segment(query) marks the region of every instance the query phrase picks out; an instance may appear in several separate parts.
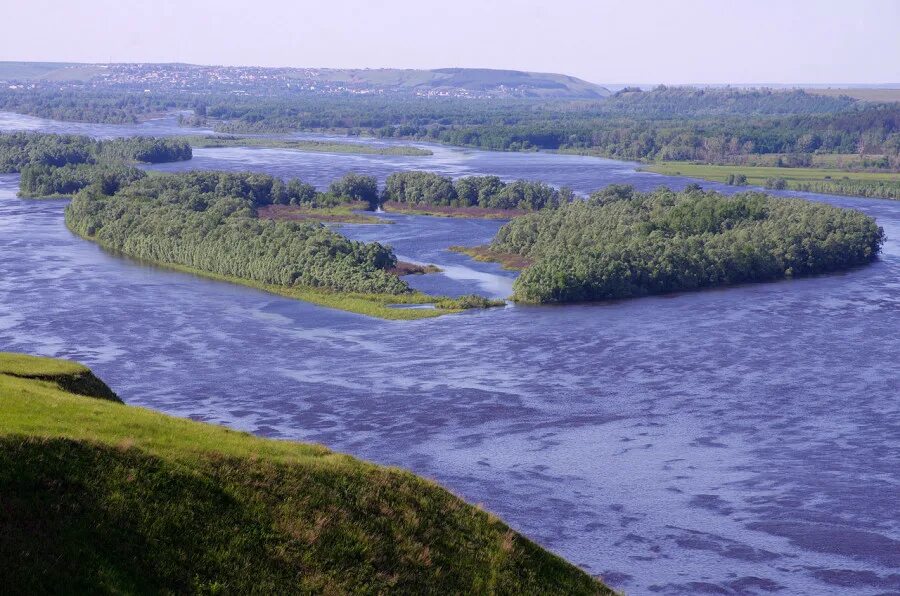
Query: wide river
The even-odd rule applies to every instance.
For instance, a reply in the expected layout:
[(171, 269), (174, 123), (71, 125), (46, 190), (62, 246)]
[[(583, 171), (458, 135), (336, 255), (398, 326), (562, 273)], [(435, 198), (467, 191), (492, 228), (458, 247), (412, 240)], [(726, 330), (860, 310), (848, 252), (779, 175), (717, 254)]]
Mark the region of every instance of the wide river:
[[(65, 202), (16, 199), (17, 176), (0, 175), (0, 349), (74, 358), (89, 365), (131, 404), (243, 429), (265, 436), (313, 441), (377, 462), (408, 468), (489, 509), (526, 535), (628, 593), (900, 593), (900, 202), (789, 193), (861, 210), (877, 218), (889, 236), (881, 260), (843, 274), (604, 304), (560, 307), (513, 307), (412, 322), (389, 322), (310, 305), (241, 287), (138, 264), (109, 254), (69, 233), (62, 222)], [(680, 188), (690, 180), (637, 172), (633, 163), (541, 153), (514, 154), (436, 147), (430, 158), (319, 154), (255, 148), (197, 149), (193, 161), (154, 167), (166, 171), (200, 168), (262, 171), (301, 178), (320, 186), (348, 171), (385, 175), (409, 167), (457, 176), (477, 173), (539, 180), (585, 192), (613, 183)], [(497, 222), (389, 215), (394, 225), (342, 227), (352, 237), (391, 243), (402, 257), (443, 266), (445, 273), (410, 280), (423, 290), (508, 296), (513, 274), (444, 250), (451, 244), (482, 244), (496, 232)], [(70, 124), (0, 113), (0, 128), (110, 135), (181, 133), (170, 119), (132, 126)]]

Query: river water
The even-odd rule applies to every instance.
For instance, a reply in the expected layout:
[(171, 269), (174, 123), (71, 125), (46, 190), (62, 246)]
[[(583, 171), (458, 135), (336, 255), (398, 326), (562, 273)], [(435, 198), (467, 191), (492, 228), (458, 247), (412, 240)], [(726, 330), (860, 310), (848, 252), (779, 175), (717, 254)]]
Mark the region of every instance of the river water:
[[(900, 594), (900, 202), (788, 193), (861, 210), (875, 217), (889, 236), (880, 261), (843, 274), (603, 304), (556, 307), (513, 307), (412, 322), (388, 322), (289, 300), (251, 289), (146, 266), (113, 256), (67, 232), (63, 222), (64, 201), (26, 201), (15, 198), (16, 175), (0, 176), (0, 349), (74, 358), (89, 365), (131, 404), (277, 437), (319, 442), (376, 462), (410, 468), (496, 513), (516, 529), (629, 594), (672, 593)], [(193, 161), (153, 167), (169, 171), (191, 168), (249, 169), (302, 178), (320, 186), (350, 170), (383, 177), (399, 169), (418, 168), (454, 175), (493, 173), (508, 178), (537, 179), (587, 192), (614, 181), (647, 189), (665, 184), (679, 189), (690, 180), (636, 172), (632, 163), (543, 153), (511, 154), (435, 147), (431, 157), (335, 155), (253, 148), (197, 149)], [(498, 222), (390, 215), (393, 225), (342, 227), (353, 238), (391, 243), (402, 258), (441, 265), (445, 274), (411, 277), (412, 284), (428, 291), (508, 296), (514, 274), (445, 250), (448, 245), (485, 243), (496, 231)], [(132, 126), (77, 125), (2, 114), (0, 128), (69, 131), (107, 137), (122, 134), (172, 134), (179, 131), (171, 120)]]

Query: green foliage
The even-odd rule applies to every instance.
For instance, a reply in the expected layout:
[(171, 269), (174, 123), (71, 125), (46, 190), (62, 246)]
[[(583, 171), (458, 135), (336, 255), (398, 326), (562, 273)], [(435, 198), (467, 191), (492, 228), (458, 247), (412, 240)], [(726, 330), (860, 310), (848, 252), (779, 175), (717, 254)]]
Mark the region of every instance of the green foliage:
[(388, 176), (381, 200), (416, 205), (430, 205), (460, 207), (477, 207), (491, 209), (513, 209), (531, 211), (547, 208), (554, 208), (573, 199), (574, 195), (571, 190), (565, 188), (561, 190), (540, 182), (531, 182), (520, 180), (510, 183), (505, 183), (495, 176), (474, 176), (459, 178), (455, 180), (432, 173), (419, 171), (397, 172)]
[(708, 89), (661, 86), (649, 91), (630, 90), (602, 100), (580, 101), (471, 99), (300, 95), (268, 89), (256, 96), (239, 96), (203, 89), (135, 94), (129, 89), (117, 91), (0, 90), (0, 108), (62, 119), (101, 122), (133, 121), (147, 113), (175, 107), (197, 109), (196, 123), (214, 122), (217, 130), (231, 132), (280, 132), (298, 130), (339, 130), (354, 134), (366, 133), (389, 138), (406, 138), (509, 151), (544, 149), (578, 151), (625, 159), (700, 161), (715, 163), (736, 163), (748, 156), (779, 154), (797, 156), (786, 161), (801, 164), (809, 154), (837, 153), (884, 156), (886, 167), (900, 168), (900, 104), (861, 103), (846, 97), (831, 97), (799, 91)]
[(145, 177), (110, 197), (92, 188), (77, 195), (66, 209), (66, 222), (77, 234), (94, 239), (104, 246), (139, 259), (187, 266), (217, 274), (242, 278), (266, 284), (323, 288), (338, 291), (398, 294), (409, 292), (406, 284), (385, 271), (397, 262), (390, 249), (377, 243), (367, 244), (351, 241), (319, 224), (261, 220), (255, 217), (255, 208), (289, 196), (291, 184), (285, 185), (271, 176), (249, 173), (191, 172), (183, 174)]
[(27, 165), (22, 168), (20, 180), (20, 195), (26, 197), (48, 197), (73, 194), (91, 185), (96, 185), (102, 194), (113, 194), (121, 188), (146, 176), (145, 172), (136, 168), (120, 164), (102, 165), (80, 163), (56, 167), (48, 165)]
[(568, 302), (622, 298), (805, 275), (844, 269), (872, 261), (879, 251), (885, 235), (872, 219), (862, 213), (796, 199), (778, 199), (755, 192), (728, 197), (712, 192), (704, 192), (695, 187), (681, 194), (664, 189), (646, 194), (620, 188), (594, 194), (590, 200), (517, 218), (503, 226), (490, 246), (493, 251), (518, 254), (536, 261), (514, 282), (515, 298), (526, 302)]
[[(15, 592), (130, 593), (419, 593), (612, 594), (606, 586), (517, 534), (488, 513), (467, 504), (440, 487), (403, 470), (372, 465), (315, 445), (261, 439), (219, 427), (77, 395), (43, 378), (58, 373), (58, 366), (29, 362), (34, 379), (0, 374), (0, 511), (0, 581)], [(0, 354), (0, 372), (6, 360), (22, 356)]]
[(213, 148), (230, 147), (245, 147), (250, 146), (259, 147), (288, 149), (306, 152), (321, 152), (345, 154), (388, 155), (403, 156), (428, 156), (433, 155), (433, 151), (408, 145), (380, 145), (368, 143), (360, 143), (329, 141), (322, 141), (306, 139), (282, 139), (266, 137), (242, 137), (218, 135), (214, 136), (195, 136), (181, 137), (193, 147)]
[(28, 165), (60, 167), (68, 165), (133, 162), (143, 162), (158, 163), (192, 159), (191, 145), (179, 139), (161, 139), (149, 137), (134, 137), (101, 141), (85, 136), (19, 132), (21, 133), (0, 133), (0, 173), (18, 172)]
[(900, 199), (900, 176), (896, 173), (860, 171), (847, 171), (823, 167), (810, 168), (759, 166), (740, 166), (737, 172), (733, 166), (674, 162), (663, 162), (644, 167), (645, 170), (671, 175), (681, 175), (706, 179), (727, 183), (741, 180), (742, 175), (747, 183), (771, 189), (782, 190), (786, 189), (811, 192), (891, 199)]
[(329, 187), (329, 192), (337, 197), (344, 198), (351, 201), (361, 201), (369, 204), (371, 209), (375, 209), (379, 203), (378, 183), (375, 177), (353, 173), (348, 173), (342, 178), (331, 183)]

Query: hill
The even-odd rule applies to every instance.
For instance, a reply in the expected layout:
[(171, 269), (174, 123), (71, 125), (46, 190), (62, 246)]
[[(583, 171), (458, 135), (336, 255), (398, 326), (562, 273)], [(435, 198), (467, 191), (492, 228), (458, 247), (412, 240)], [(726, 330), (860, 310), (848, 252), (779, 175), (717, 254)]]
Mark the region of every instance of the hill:
[(400, 469), (377, 466), (313, 445), (263, 439), (220, 427), (176, 418), (119, 403), (88, 369), (71, 362), (0, 353), (0, 556), (0, 584), (22, 593), (74, 592), (93, 593), (227, 592), (232, 593), (445, 593), (612, 594), (610, 590), (575, 567), (530, 542), (487, 513), (464, 502), (438, 486)]
[(246, 91), (250, 93), (282, 93), (288, 88), (300, 93), (329, 94), (341, 93), (358, 94), (402, 94), (424, 96), (478, 97), (520, 97), (582, 99), (595, 99), (609, 95), (607, 88), (573, 77), (559, 74), (473, 68), (447, 68), (431, 70), (399, 69), (347, 69), (242, 67), (177, 64), (100, 64), (0, 62), (0, 82), (90, 82), (95, 86), (133, 87), (140, 90), (146, 87), (158, 91), (169, 90)]
[(598, 98), (607, 96), (610, 92), (605, 88), (574, 77), (560, 74), (473, 68), (444, 68), (431, 70), (387, 69), (319, 70), (316, 75), (320, 80), (376, 89), (411, 92), (422, 95), (453, 95), (464, 91), (475, 95), (562, 98)]

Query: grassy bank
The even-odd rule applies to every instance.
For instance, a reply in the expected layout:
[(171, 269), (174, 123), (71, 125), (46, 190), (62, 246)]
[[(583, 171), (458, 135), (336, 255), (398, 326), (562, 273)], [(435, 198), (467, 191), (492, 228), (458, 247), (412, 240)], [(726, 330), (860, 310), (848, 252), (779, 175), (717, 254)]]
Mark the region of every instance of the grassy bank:
[[(316, 445), (260, 439), (247, 434), (73, 393), (55, 379), (82, 377), (90, 371), (72, 363), (0, 353), (0, 537), (0, 582), (19, 593), (432, 593), (611, 594), (606, 586), (518, 534), (490, 514), (469, 505), (438, 486), (403, 470), (373, 465)], [(24, 368), (32, 377), (13, 376)]]
[(900, 199), (900, 174), (876, 172), (855, 172), (838, 169), (824, 168), (796, 168), (718, 165), (695, 164), (684, 162), (662, 162), (645, 165), (642, 170), (669, 175), (685, 176), (726, 183), (731, 176), (744, 175), (748, 185), (771, 187), (772, 181), (783, 180), (786, 189), (821, 193), (880, 198)]
[(299, 205), (268, 205), (257, 210), (258, 217), (265, 219), (275, 219), (295, 221), (316, 221), (324, 223), (377, 224), (392, 224), (391, 220), (386, 219), (360, 213), (358, 211), (368, 209), (368, 203), (355, 202), (331, 207), (311, 207)]
[(501, 252), (492, 250), (489, 245), (483, 245), (474, 247), (456, 246), (450, 246), (448, 250), (469, 256), (477, 261), (484, 262), (495, 262), (501, 264), (502, 268), (507, 270), (520, 271), (533, 264), (533, 260), (518, 254)]
[(442, 308), (427, 309), (399, 308), (397, 306), (435, 304), (446, 299), (415, 292), (408, 294), (374, 294), (340, 293), (317, 288), (291, 287), (260, 283), (247, 279), (217, 274), (191, 267), (174, 264), (151, 263), (152, 265), (191, 274), (210, 279), (243, 285), (274, 294), (327, 307), (388, 320), (415, 320), (462, 312), (464, 308), (454, 308), (452, 302), (443, 302), (446, 306)]
[(449, 217), (475, 219), (485, 219), (506, 220), (528, 213), (527, 211), (516, 209), (499, 209), (476, 207), (457, 207), (438, 205), (421, 205), (388, 201), (382, 204), (384, 212), (412, 215), (424, 215), (440, 217)]
[(196, 148), (253, 147), (286, 149), (304, 152), (314, 152), (348, 154), (384, 155), (405, 156), (429, 156), (434, 154), (430, 150), (408, 145), (378, 145), (363, 143), (309, 140), (305, 139), (296, 140), (280, 139), (261, 137), (209, 136), (196, 135), (180, 137)]
[[(319, 288), (267, 284), (244, 278), (219, 274), (179, 264), (139, 261), (148, 265), (195, 275), (209, 279), (238, 284), (274, 294), (323, 306), (388, 320), (413, 320), (437, 317), (448, 314), (456, 314), (468, 309), (505, 306), (505, 302), (487, 300), (483, 303), (473, 302), (473, 297), (451, 298), (443, 296), (432, 296), (417, 291), (406, 294), (372, 294), (335, 292)], [(404, 308), (404, 306), (427, 305), (435, 304), (435, 308)], [(85, 237), (88, 241), (97, 242), (95, 238)]]

